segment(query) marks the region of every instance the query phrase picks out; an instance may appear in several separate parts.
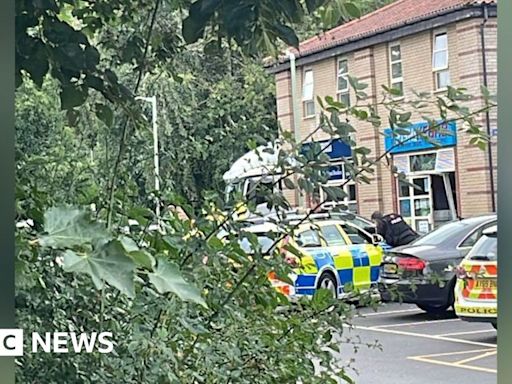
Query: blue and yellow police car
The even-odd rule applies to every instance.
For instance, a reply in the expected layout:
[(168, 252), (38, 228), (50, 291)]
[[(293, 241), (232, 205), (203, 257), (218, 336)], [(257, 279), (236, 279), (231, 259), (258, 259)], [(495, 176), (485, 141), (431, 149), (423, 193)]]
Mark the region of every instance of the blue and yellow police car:
[[(270, 247), (275, 245), (286, 262), (292, 267), (293, 273), (289, 276), (293, 285), (279, 279), (275, 273), (269, 272), (269, 280), (274, 288), (291, 299), (306, 295), (313, 295), (318, 288), (330, 290), (335, 298), (345, 298), (348, 292), (364, 292), (376, 287), (384, 251), (381, 245), (382, 239), (379, 235), (372, 234), (344, 220), (328, 219), (297, 224), (293, 235), (282, 236), (281, 240), (276, 242), (271, 234), (282, 230), (274, 223), (268, 222), (252, 225), (243, 230), (257, 235), (262, 252), (267, 252)], [(240, 242), (243, 249), (250, 252), (250, 244), (246, 238)], [(294, 252), (290, 252), (290, 248), (294, 248)]]

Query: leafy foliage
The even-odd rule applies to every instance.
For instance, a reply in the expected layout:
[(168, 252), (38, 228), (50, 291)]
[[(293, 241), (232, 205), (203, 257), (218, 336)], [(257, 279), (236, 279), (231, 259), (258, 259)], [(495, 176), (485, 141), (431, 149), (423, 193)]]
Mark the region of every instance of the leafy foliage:
[[(60, 359), (52, 355), (28, 354), (18, 359), (17, 379), (24, 383), (154, 383), (217, 383), (332, 382), (334, 375), (349, 381), (347, 367), (336, 363), (335, 352), (358, 342), (343, 337), (341, 324), (349, 322), (354, 308), (349, 302), (335, 301), (322, 289), (311, 299), (302, 299), (294, 307), (267, 283), (269, 270), (284, 278), (292, 271), (274, 248), (264, 252), (234, 214), (241, 204), (254, 213), (257, 203), (240, 195), (234, 209), (228, 209), (220, 194), (223, 188), (221, 176), (233, 159), (250, 148), (277, 137), (272, 81), (246, 54), (259, 56), (278, 51), (279, 40), (296, 45), (296, 27), (310, 16), (321, 17), (328, 24), (360, 15), (355, 2), (341, 1), (145, 1), (51, 1), (27, 0), (17, 2), (17, 67), (18, 71), (17, 116), (17, 221), (22, 224), (17, 231), (17, 322), (28, 332), (35, 330), (112, 331), (116, 339), (115, 354), (79, 354)], [(487, 142), (474, 118), (479, 112), (463, 106), (469, 97), (462, 89), (451, 88), (442, 96), (417, 95), (416, 99), (398, 104), (393, 98), (393, 90), (385, 89), (380, 104), (389, 110), (388, 116), (380, 116), (365, 101), (365, 84), (351, 77), (350, 84), (357, 94), (357, 103), (349, 108), (329, 97), (319, 101), (324, 108), (318, 130), (341, 138), (353, 147), (354, 157), (346, 166), (356, 183), (366, 183), (384, 154), (375, 159), (370, 150), (353, 141), (354, 121), (365, 121), (378, 128), (388, 120), (395, 136), (410, 125), (411, 111), (421, 111), (433, 132), (442, 130), (439, 119), (464, 122), (475, 143)], [(318, 144), (305, 154), (289, 133), (283, 132), (278, 157), (284, 175), (276, 175), (275, 186), (281, 182), (301, 193), (312, 193), (323, 187), (327, 195), (338, 200), (345, 196), (342, 188), (324, 187), (329, 161)], [(158, 197), (153, 189), (151, 138), (143, 107), (133, 98), (134, 94), (158, 95), (162, 192)], [(267, 190), (260, 195), (270, 208), (281, 210), (290, 206), (282, 191)], [(294, 231), (295, 226), (280, 224), (274, 242)], [(158, 221), (152, 211), (157, 197), (164, 207)], [(246, 237), (254, 252), (246, 253), (239, 244)], [(365, 294), (352, 293), (363, 304), (373, 304)], [(320, 373), (314, 368), (313, 357), (326, 369)]]

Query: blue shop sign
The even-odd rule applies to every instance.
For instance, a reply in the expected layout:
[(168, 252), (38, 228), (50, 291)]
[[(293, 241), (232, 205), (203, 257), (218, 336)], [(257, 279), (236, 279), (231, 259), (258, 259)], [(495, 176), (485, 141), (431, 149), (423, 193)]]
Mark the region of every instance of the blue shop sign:
[(328, 172), (329, 181), (330, 180), (341, 180), (345, 179), (345, 177), (342, 164), (337, 164), (339, 165), (334, 165), (329, 167), (327, 172)]
[[(330, 160), (340, 159), (344, 157), (352, 157), (352, 152), (351, 147), (340, 139), (334, 139), (330, 140), (320, 141), (316, 142), (316, 143), (320, 144), (320, 148), (324, 151), (322, 152), (326, 154), (332, 159)], [(311, 148), (313, 142), (309, 142), (302, 145), (302, 152), (305, 153)]]
[(436, 148), (436, 146), (422, 137), (417, 136), (417, 132), (424, 132), (441, 147), (453, 146), (456, 145), (457, 140), (456, 131), (456, 123), (452, 122), (444, 123), (441, 129), (444, 131), (450, 131), (445, 134), (437, 131), (428, 131), (429, 127), (428, 122), (421, 122), (413, 124), (406, 128), (400, 128), (400, 130), (407, 130), (409, 133), (405, 135), (396, 135), (393, 137), (391, 128), (389, 128), (384, 131), (385, 137), (385, 150), (391, 153), (400, 153), (420, 150)]

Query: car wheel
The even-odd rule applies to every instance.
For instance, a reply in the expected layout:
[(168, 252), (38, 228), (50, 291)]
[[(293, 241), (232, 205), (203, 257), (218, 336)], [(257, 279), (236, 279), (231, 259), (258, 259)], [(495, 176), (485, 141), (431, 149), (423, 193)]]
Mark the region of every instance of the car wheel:
[(451, 304), (442, 305), (438, 306), (420, 304), (416, 304), (419, 308), (426, 312), (430, 314), (444, 314), (451, 306)]
[(335, 277), (330, 273), (323, 273), (320, 277), (317, 286), (318, 289), (325, 289), (329, 290), (332, 294), (333, 298), (337, 298), (337, 283)]
[(448, 284), (449, 291), (447, 301), (446, 303), (438, 305), (420, 304), (416, 304), (418, 307), (428, 313), (437, 315), (446, 313), (448, 309), (454, 305), (455, 299), (455, 286), (456, 280), (452, 279)]

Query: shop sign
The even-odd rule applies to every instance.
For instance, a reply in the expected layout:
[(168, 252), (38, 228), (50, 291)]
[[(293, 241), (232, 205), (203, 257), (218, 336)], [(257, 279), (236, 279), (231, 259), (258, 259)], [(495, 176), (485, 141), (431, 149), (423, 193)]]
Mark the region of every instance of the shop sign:
[[(340, 159), (344, 157), (352, 157), (352, 152), (351, 147), (340, 139), (333, 139), (331, 140), (320, 141), (316, 142), (320, 145), (321, 150), (331, 158), (331, 160)], [(309, 142), (302, 145), (302, 152), (305, 153), (311, 148), (313, 142)]]
[(340, 163), (339, 165), (330, 166), (328, 170), (329, 181), (330, 180), (342, 180), (346, 177), (344, 177), (343, 167)]
[(391, 153), (399, 153), (436, 148), (436, 145), (430, 142), (426, 139), (418, 135), (418, 133), (423, 132), (431, 139), (436, 142), (437, 146), (443, 147), (456, 145), (456, 123), (454, 122), (445, 123), (441, 128), (444, 131), (448, 131), (450, 132), (445, 134), (437, 131), (429, 131), (429, 126), (427, 122), (421, 122), (413, 124), (406, 128), (400, 128), (401, 131), (408, 131), (408, 133), (403, 135), (393, 135), (392, 130), (389, 128), (384, 131), (385, 135), (385, 150)]

